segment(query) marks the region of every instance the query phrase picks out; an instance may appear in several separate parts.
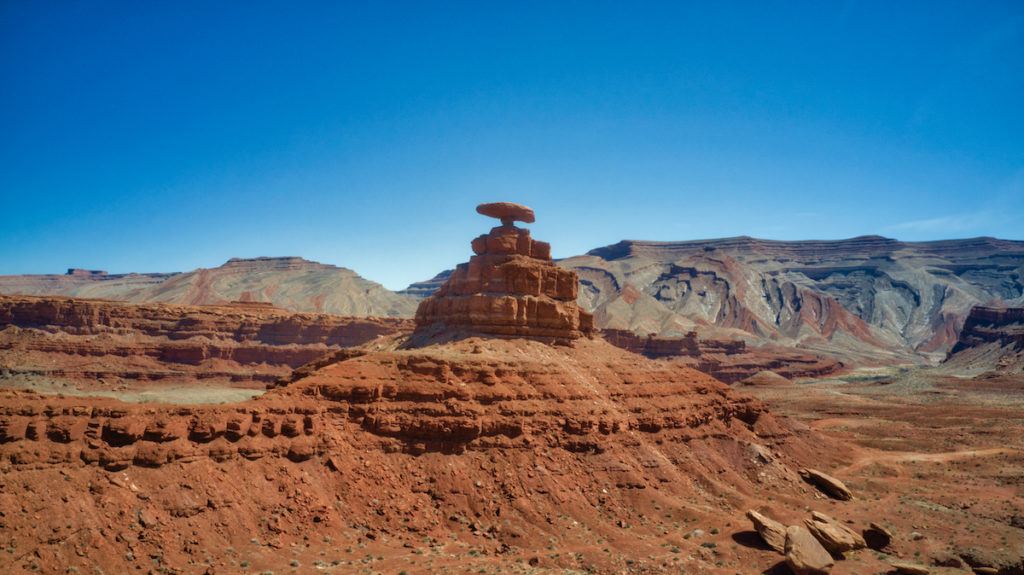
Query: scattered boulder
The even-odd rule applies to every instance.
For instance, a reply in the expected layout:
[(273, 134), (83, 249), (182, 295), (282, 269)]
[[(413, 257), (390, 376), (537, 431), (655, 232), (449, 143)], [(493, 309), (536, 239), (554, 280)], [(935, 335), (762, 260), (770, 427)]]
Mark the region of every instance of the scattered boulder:
[(919, 564), (904, 562), (890, 562), (890, 565), (896, 573), (903, 575), (929, 575), (930, 571), (928, 567)]
[(956, 552), (961, 558), (975, 573), (982, 574), (988, 573), (1002, 575), (1019, 575), (1024, 574), (1024, 560), (1018, 555), (1004, 550), (971, 548), (959, 549)]
[(770, 463), (773, 459), (773, 457), (770, 451), (767, 447), (754, 443), (748, 444), (748, 449), (753, 453), (756, 458), (755, 461), (764, 464)]
[(930, 556), (931, 561), (934, 566), (955, 568), (960, 569), (964, 568), (964, 562), (959, 556), (949, 551), (940, 551), (933, 551)]
[(750, 510), (745, 514), (751, 521), (755, 530), (764, 542), (768, 546), (781, 554), (785, 554), (786, 532), (786, 527), (780, 523), (754, 510)]
[(869, 527), (863, 530), (862, 535), (868, 547), (874, 550), (881, 550), (889, 546), (893, 537), (892, 533), (887, 529), (878, 523), (872, 522)]
[(853, 499), (853, 495), (843, 482), (836, 478), (817, 470), (809, 468), (804, 468), (799, 471), (802, 478), (809, 483), (813, 485), (830, 497), (844, 501)]
[(789, 526), (786, 531), (785, 553), (786, 561), (795, 575), (827, 575), (834, 565), (834, 560), (828, 552), (808, 530), (799, 526)]
[(159, 519), (153, 509), (147, 507), (138, 512), (138, 520), (140, 525), (144, 528), (152, 528), (159, 524)]
[(868, 545), (862, 536), (829, 516), (815, 511), (810, 519), (805, 520), (805, 524), (812, 535), (821, 542), (824, 547), (831, 553), (835, 555), (841, 555), (846, 552), (864, 548)]

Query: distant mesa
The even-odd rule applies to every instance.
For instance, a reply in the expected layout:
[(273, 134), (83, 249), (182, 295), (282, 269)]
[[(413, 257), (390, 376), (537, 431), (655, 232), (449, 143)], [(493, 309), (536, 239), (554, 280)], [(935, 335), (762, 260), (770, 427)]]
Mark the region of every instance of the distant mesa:
[(577, 302), (578, 278), (575, 272), (560, 268), (551, 261), (549, 243), (532, 240), (528, 230), (515, 227), (513, 221), (535, 222), (534, 210), (518, 204), (501, 202), (477, 206), (478, 213), (501, 219), (502, 225), (474, 239), (471, 244), (474, 254), (468, 263), (460, 264), (442, 286), (432, 295), (421, 302), (416, 313), (417, 333), (422, 334), (481, 334), (526, 337), (550, 340), (555, 343), (562, 343), (593, 334), (593, 316), (581, 309)]
[(68, 268), (67, 273), (64, 275), (78, 277), (101, 277), (108, 276), (108, 272), (104, 270), (91, 270), (79, 268)]
[(444, 284), (455, 270), (448, 269), (439, 273), (431, 279), (410, 284), (406, 289), (395, 292), (399, 294), (407, 295), (422, 299), (431, 295)]
[(249, 309), (276, 309), (272, 302), (258, 300), (251, 291), (243, 291), (237, 300), (232, 301), (227, 305), (234, 307)]

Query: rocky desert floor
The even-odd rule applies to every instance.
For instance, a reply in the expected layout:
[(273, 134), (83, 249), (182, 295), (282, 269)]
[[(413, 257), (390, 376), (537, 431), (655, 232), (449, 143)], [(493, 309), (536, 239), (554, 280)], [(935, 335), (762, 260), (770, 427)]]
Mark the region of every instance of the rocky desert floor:
[[(20, 500), (18, 516), (0, 517), (1, 564), (7, 572), (112, 573), (87, 565), (64, 565), (54, 560), (53, 549), (98, 548), (131, 555), (126, 562), (138, 573), (409, 573), (790, 573), (782, 557), (764, 545), (741, 510), (757, 508), (786, 524), (798, 524), (813, 511), (823, 512), (859, 531), (874, 521), (892, 532), (892, 542), (882, 551), (863, 549), (837, 561), (831, 572), (838, 575), (893, 573), (892, 562), (914, 563), (934, 573), (1021, 573), (1024, 554), (1024, 382), (1012, 379), (979, 381), (956, 377), (933, 368), (862, 369), (843, 376), (776, 386), (739, 386), (799, 428), (805, 426), (843, 449), (822, 465), (855, 493), (852, 501), (837, 501), (808, 488), (801, 497), (782, 492), (773, 498), (770, 473), (756, 496), (737, 496), (715, 509), (654, 489), (640, 489), (626, 496), (632, 509), (618, 521), (592, 518), (571, 506), (546, 518), (547, 539), (503, 533), (501, 524), (484, 524), (469, 513), (456, 514), (399, 536), (387, 528), (345, 523), (352, 490), (365, 492), (364, 511), (402, 512), (413, 525), (421, 508), (414, 501), (378, 500), (356, 470), (339, 471), (313, 461), (299, 463), (270, 459), (218, 462), (205, 459), (179, 465), (175, 473), (141, 467), (112, 471), (92, 467), (68, 469), (56, 483), (52, 471), (23, 471), (0, 480), (0, 497)], [(493, 457), (470, 452), (461, 456), (425, 454), (416, 465), (443, 474), (453, 456), (464, 458), (457, 467), (478, 467), (489, 475), (503, 465)], [(554, 452), (526, 461), (539, 472), (579, 480), (581, 475), (560, 468), (565, 459)], [(20, 516), (32, 517), (49, 534), (41, 548), (4, 528), (25, 523)], [(466, 498), (468, 510), (495, 498), (468, 485), (456, 498)], [(589, 493), (601, 502), (602, 485), (561, 485), (556, 489)], [(66, 503), (66, 517), (48, 516), (58, 498)], [(186, 396), (170, 394), (156, 401), (178, 403)], [(104, 508), (134, 510), (122, 516), (103, 512)], [(185, 556), (192, 567), (168, 567)], [(221, 549), (211, 549), (211, 540), (231, 542)], [(396, 486), (389, 485), (379, 496), (386, 499)], [(397, 518), (380, 516), (382, 526)], [(135, 390), (122, 399), (135, 401)]]
[[(879, 558), (895, 557), (929, 566), (933, 573), (970, 572), (972, 566), (982, 573), (1022, 573), (1024, 552), (1024, 377), (977, 379), (956, 376), (941, 368), (904, 367), (856, 370), (845, 376), (802, 381), (795, 385), (744, 389), (768, 403), (774, 413), (791, 417), (820, 432), (855, 446), (850, 463), (831, 471), (856, 493), (856, 500), (842, 503), (836, 513), (859, 524), (870, 519), (892, 528), (895, 536), (889, 552)], [(833, 573), (874, 573), (840, 560)]]

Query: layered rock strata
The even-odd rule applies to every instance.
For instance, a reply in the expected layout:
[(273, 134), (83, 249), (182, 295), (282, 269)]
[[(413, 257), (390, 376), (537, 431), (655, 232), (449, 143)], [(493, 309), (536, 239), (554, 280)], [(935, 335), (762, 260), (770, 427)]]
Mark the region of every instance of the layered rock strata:
[(930, 242), (905, 242), (873, 236), (833, 241), (777, 242), (746, 237), (684, 242), (626, 241), (558, 262), (581, 276), (581, 304), (594, 313), (597, 326), (627, 329), (643, 334), (677, 335), (695, 329), (704, 333), (711, 329), (734, 331), (737, 338), (801, 347), (813, 352), (826, 353), (844, 361), (897, 362), (929, 356), (937, 359), (956, 342), (957, 332), (972, 306), (1000, 300), (1018, 308), (1024, 296), (1024, 242), (983, 238)]
[(605, 340), (616, 346), (653, 359), (672, 359), (693, 367), (727, 383), (734, 383), (748, 378), (762, 371), (773, 371), (786, 378), (815, 377), (835, 373), (844, 367), (843, 363), (826, 356), (796, 349), (777, 346), (748, 346), (741, 340), (699, 339), (697, 332), (692, 331), (681, 337), (662, 337), (652, 334), (644, 337), (627, 330), (613, 329), (603, 329), (599, 332)]
[(971, 347), (988, 343), (993, 343), (1018, 350), (1024, 349), (1024, 308), (1002, 308), (978, 306), (972, 308), (961, 330), (956, 343), (950, 353), (952, 355)]
[(139, 304), (57, 297), (0, 296), (0, 366), (5, 377), (20, 376), (48, 379), (61, 378), (97, 388), (117, 380), (193, 380), (269, 383), (296, 368), (337, 350), (370, 342), (379, 337), (410, 332), (414, 324), (408, 320), (383, 318), (350, 318), (320, 314), (295, 314), (257, 301), (220, 306), (185, 306), (162, 304)]
[(959, 334), (957, 341), (946, 358), (942, 369), (950, 371), (988, 378), (1008, 377), (1012, 378), (1019, 377), (1024, 371), (1024, 308), (976, 306), (972, 308)]
[(417, 331), (424, 333), (440, 331), (456, 333), (530, 337), (565, 342), (589, 335), (593, 332), (593, 317), (577, 305), (578, 281), (575, 272), (557, 267), (551, 260), (550, 244), (532, 239), (528, 230), (514, 226), (513, 221), (533, 221), (532, 209), (514, 204), (483, 204), (477, 209), (481, 213), (502, 219), (503, 224), (472, 240), (473, 255), (468, 263), (460, 264), (442, 286), (431, 296), (420, 303), (416, 313)]

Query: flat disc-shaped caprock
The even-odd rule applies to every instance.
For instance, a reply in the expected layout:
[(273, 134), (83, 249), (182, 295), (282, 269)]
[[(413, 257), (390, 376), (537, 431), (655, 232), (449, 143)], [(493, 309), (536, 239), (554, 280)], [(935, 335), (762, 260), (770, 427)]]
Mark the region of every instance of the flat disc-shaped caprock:
[(500, 219), (504, 225), (509, 225), (516, 221), (527, 223), (531, 223), (535, 222), (535, 215), (532, 209), (523, 205), (509, 202), (497, 202), (493, 203), (487, 203), (478, 205), (476, 210), (479, 214)]

